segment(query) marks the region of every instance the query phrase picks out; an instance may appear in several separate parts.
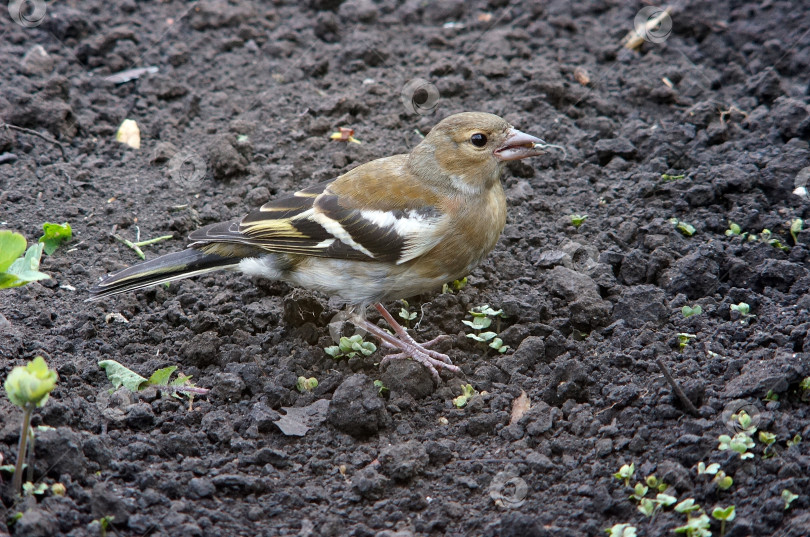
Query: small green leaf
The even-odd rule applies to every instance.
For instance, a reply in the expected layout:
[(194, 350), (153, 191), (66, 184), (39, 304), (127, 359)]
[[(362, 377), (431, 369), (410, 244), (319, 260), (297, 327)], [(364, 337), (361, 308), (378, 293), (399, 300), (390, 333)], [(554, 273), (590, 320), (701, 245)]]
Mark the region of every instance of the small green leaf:
[(115, 388), (124, 387), (133, 392), (139, 391), (149, 381), (118, 362), (114, 360), (104, 360), (97, 363), (103, 369), (104, 369), (109, 379)]
[(662, 493), (658, 493), (655, 500), (665, 506), (670, 506), (677, 502), (677, 498), (673, 496)]
[(12, 403), (23, 408), (32, 405), (41, 407), (47, 402), (50, 392), (54, 389), (58, 376), (55, 370), (49, 369), (43, 357), (38, 356), (24, 366), (14, 367), (4, 383), (4, 387), (8, 396)]
[(36, 244), (29, 247), (24, 256), (15, 260), (8, 268), (6, 273), (16, 277), (17, 281), (6, 283), (10, 287), (14, 287), (23, 285), (27, 283), (46, 279), (50, 279), (50, 276), (38, 271), (43, 248), (43, 244)]
[(587, 220), (588, 216), (588, 215), (571, 214), (569, 217), (572, 225), (576, 228), (578, 228)]
[(686, 305), (682, 307), (682, 314), (684, 318), (687, 318), (694, 315), (698, 315), (702, 313), (702, 308), (700, 305), (696, 305), (693, 307)]
[(732, 505), (725, 508), (716, 507), (712, 512), (712, 517), (718, 520), (729, 522), (735, 519), (735, 507), (736, 506)]
[(50, 255), (64, 242), (70, 240), (72, 237), (72, 233), (71, 226), (67, 222), (61, 225), (53, 223), (47, 222), (43, 224), (44, 235), (40, 237), (39, 242), (44, 244), (44, 250), (45, 254)]
[(803, 220), (800, 218), (795, 218), (791, 223), (790, 229), (790, 233), (793, 239), (794, 244), (798, 244), (798, 240), (797, 236), (803, 229)]
[(784, 489), (781, 494), (781, 497), (784, 502), (784, 508), (785, 510), (789, 509), (792, 502), (796, 500), (799, 496), (793, 493), (788, 489)]
[(178, 367), (176, 366), (171, 366), (156, 370), (149, 378), (147, 382), (150, 385), (162, 386), (166, 386), (169, 384), (169, 380), (171, 376)]
[(25, 252), (27, 243), (24, 237), (20, 234), (7, 230), (0, 230), (0, 273), (7, 271), (13, 262)]
[(338, 358), (343, 355), (339, 346), (329, 346), (324, 349), (325, 353), (329, 355), (334, 358)]
[(688, 498), (677, 504), (674, 508), (674, 510), (680, 513), (688, 513), (700, 509), (700, 506), (696, 504), (694, 498)]

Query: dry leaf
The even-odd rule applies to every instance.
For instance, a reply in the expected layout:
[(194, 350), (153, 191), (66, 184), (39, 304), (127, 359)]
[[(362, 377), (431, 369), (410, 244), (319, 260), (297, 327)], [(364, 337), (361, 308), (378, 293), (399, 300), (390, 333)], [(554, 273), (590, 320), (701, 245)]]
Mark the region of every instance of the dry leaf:
[(510, 423), (512, 425), (518, 422), (521, 418), (531, 407), (531, 403), (529, 398), (525, 391), (522, 390), (520, 395), (513, 402)]
[(326, 399), (320, 399), (309, 405), (301, 408), (295, 407), (281, 407), (287, 414), (281, 416), (280, 419), (274, 422), (278, 426), (282, 433), (288, 436), (304, 436), (309, 429), (321, 423), (326, 419), (330, 401)]
[(129, 119), (125, 119), (120, 126), (116, 134), (116, 141), (123, 143), (133, 148), (138, 149), (140, 148), (140, 132), (137, 123), (133, 120)]

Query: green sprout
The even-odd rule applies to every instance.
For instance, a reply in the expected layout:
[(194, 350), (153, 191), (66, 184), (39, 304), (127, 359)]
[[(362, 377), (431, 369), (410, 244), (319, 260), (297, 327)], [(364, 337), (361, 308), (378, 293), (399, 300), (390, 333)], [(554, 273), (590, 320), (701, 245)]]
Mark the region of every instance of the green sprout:
[(772, 232), (768, 229), (763, 229), (760, 235), (762, 242), (765, 242), (773, 247), (778, 248), (786, 252), (790, 251), (790, 248), (788, 246), (784, 245), (777, 239), (772, 237)]
[(173, 235), (166, 235), (142, 241), (140, 239), (140, 229), (136, 225), (136, 239), (134, 242), (124, 238), (116, 234), (113, 237), (131, 249), (143, 260), (145, 260), (145, 255), (141, 249), (141, 247), (154, 244), (173, 238)]
[(680, 180), (685, 178), (685, 174), (676, 175), (666, 174), (662, 174), (661, 179), (666, 182), (668, 182)]
[(66, 493), (66, 488), (64, 484), (58, 482), (51, 485), (51, 491), (54, 496), (64, 497)]
[(718, 471), (720, 469), (720, 465), (717, 463), (713, 463), (707, 466), (704, 462), (700, 461), (697, 466), (697, 471), (698, 475), (706, 474), (711, 475), (715, 475)]
[(722, 451), (729, 449), (739, 454), (741, 459), (753, 458), (754, 454), (747, 451), (755, 446), (754, 441), (749, 435), (744, 432), (740, 432), (731, 437), (724, 435), (720, 435), (718, 438), (719, 442), (718, 449)]
[(40, 483), (37, 485), (31, 482), (27, 482), (22, 484), (22, 490), (24, 495), (29, 496), (35, 495), (39, 496), (43, 495), (49, 488), (46, 483)]
[(667, 507), (673, 504), (677, 501), (677, 498), (663, 493), (658, 493), (655, 499), (645, 498), (641, 499), (637, 509), (646, 516), (650, 517), (656, 514), (663, 507)]
[(44, 245), (40, 243), (30, 246), (26, 252), (27, 241), (22, 235), (6, 230), (0, 230), (0, 289), (22, 286), (34, 281), (49, 279), (49, 275), (39, 272), (39, 265)]
[(790, 233), (792, 237), (794, 244), (798, 244), (798, 240), (797, 236), (803, 229), (803, 221), (801, 218), (797, 218), (792, 221), (790, 227)]
[(626, 487), (629, 487), (630, 480), (631, 480), (635, 472), (635, 467), (634, 463), (628, 465), (626, 464), (622, 465), (617, 473), (613, 474), (613, 477), (619, 480), (623, 480)]
[(44, 235), (40, 237), (39, 242), (44, 244), (44, 253), (47, 255), (51, 255), (62, 243), (72, 239), (72, 233), (71, 226), (67, 222), (61, 225), (53, 223), (47, 222), (43, 224)]
[(779, 398), (778, 394), (774, 393), (772, 389), (767, 392), (767, 393), (764, 399), (765, 401), (772, 402), (776, 402), (780, 399)]
[(299, 376), (297, 379), (296, 386), (299, 392), (310, 392), (318, 386), (318, 380), (314, 377), (307, 378), (303, 376)]
[(713, 509), (712, 513), (712, 517), (720, 521), (721, 523), (720, 537), (724, 537), (726, 528), (726, 523), (733, 521), (736, 515), (735, 512), (735, 507), (736, 506), (732, 505), (725, 508), (717, 507)]
[(489, 347), (494, 349), (500, 353), (506, 352), (509, 348), (498, 335), (496, 331), (481, 331), (490, 327), (494, 318), (499, 326), (499, 318), (506, 317), (501, 309), (497, 310), (492, 309), (489, 305), (486, 304), (479, 307), (472, 308), (469, 312), (473, 317), (473, 321), (465, 320), (461, 322), (479, 332), (465, 335), (469, 338), (482, 343), (488, 343)]
[(775, 434), (764, 431), (759, 431), (758, 435), (759, 441), (765, 445), (765, 447), (763, 450), (762, 458), (765, 459), (772, 457), (774, 454), (770, 449), (775, 442), (777, 438)]
[(785, 510), (789, 509), (792, 502), (796, 500), (799, 496), (795, 494), (788, 489), (784, 489), (781, 494), (781, 497), (784, 502), (784, 508)]
[(725, 236), (739, 236), (742, 234), (742, 230), (740, 226), (732, 221), (728, 221), (728, 228), (725, 232)]
[(364, 341), (361, 335), (357, 334), (350, 337), (341, 337), (337, 346), (329, 346), (324, 349), (326, 353), (336, 359), (343, 357), (352, 358), (359, 354), (365, 356), (369, 356), (378, 349), (373, 343)]
[(801, 399), (805, 401), (810, 397), (810, 375), (801, 380), (799, 384), (799, 388), (801, 391)]
[(700, 315), (703, 311), (701, 306), (699, 305), (692, 306), (684, 305), (681, 310), (683, 317), (686, 318), (690, 317), (694, 315)]
[(685, 222), (681, 221), (676, 218), (671, 218), (669, 221), (679, 232), (686, 236), (691, 237), (697, 230), (691, 225)]
[(702, 462), (698, 462), (697, 469), (698, 475), (711, 475), (715, 477), (711, 480), (719, 489), (724, 491), (731, 487), (733, 483), (733, 478), (725, 474), (725, 472), (720, 469), (720, 465), (716, 463), (712, 463), (707, 466)]
[(407, 300), (401, 299), (402, 307), (399, 313), (399, 317), (403, 319), (405, 322), (406, 327), (410, 327), (410, 321), (414, 320), (417, 316), (417, 312), (409, 312), (409, 305)]
[(463, 278), (459, 279), (452, 282), (443, 284), (442, 290), (442, 294), (457, 292), (464, 288), (468, 282), (467, 276)]
[(798, 445), (801, 441), (802, 440), (802, 436), (801, 435), (797, 433), (793, 438), (786, 441), (786, 444), (788, 448)]
[(190, 381), (191, 377), (180, 373), (175, 380), (170, 381), (171, 376), (179, 367), (171, 366), (159, 369), (152, 373), (148, 379), (141, 376), (115, 360), (104, 360), (97, 363), (105, 371), (113, 386), (113, 391), (121, 386), (132, 392), (141, 391), (151, 386), (159, 387), (173, 396), (179, 398), (178, 393), (184, 394), (192, 405), (194, 396), (208, 393), (207, 389), (197, 387)]
[(99, 532), (100, 537), (107, 537), (107, 532), (113, 522), (115, 517), (111, 515), (108, 515), (95, 520), (91, 521), (91, 524), (98, 524)]
[(455, 407), (459, 408), (463, 408), (473, 396), (477, 395), (478, 393), (471, 384), (467, 384), (462, 386), (462, 394), (453, 399), (452, 401)]
[(751, 320), (757, 316), (750, 313), (750, 305), (744, 302), (740, 302), (739, 304), (733, 305), (735, 304), (730, 305), (730, 310), (739, 314), (741, 320), (739, 321), (743, 324), (747, 324)]
[(587, 219), (589, 215), (571, 214), (569, 217), (572, 225), (578, 229)]
[(385, 397), (390, 392), (389, 388), (386, 387), (381, 380), (376, 380), (373, 382), (374, 386), (378, 389), (378, 395)]
[(697, 337), (695, 334), (683, 333), (679, 333), (677, 334), (679, 345), (680, 350), (682, 350), (693, 340)]
[[(674, 533), (684, 533), (689, 537), (711, 537), (710, 526), (711, 520), (702, 510), (701, 506), (696, 504), (693, 498), (689, 498), (677, 504), (674, 508), (676, 512), (687, 515), (687, 523), (683, 526), (678, 527), (674, 529)], [(693, 517), (693, 513), (698, 515)]]
[(604, 530), (611, 537), (637, 537), (637, 529), (633, 526), (629, 524), (616, 524), (610, 528)]
[(48, 368), (47, 363), (40, 355), (24, 366), (18, 366), (12, 369), (4, 384), (6, 392), (11, 402), (23, 409), (23, 418), (22, 422), (16, 462), (11, 489), (14, 494), (19, 494), (22, 486), (23, 462), (26, 458), (26, 449), (28, 449), (29, 469), (29, 474), (32, 468), (30, 462), (32, 449), (27, 445), (30, 436), (33, 443), (33, 432), (30, 426), (33, 410), (45, 405), (49, 397), (50, 392), (54, 389), (58, 378), (56, 371)]
[(647, 477), (645, 481), (647, 485), (651, 488), (660, 492), (664, 492), (669, 486), (663, 480), (659, 480), (655, 475), (652, 475)]
[(731, 419), (736, 420), (744, 432), (748, 434), (754, 434), (757, 429), (753, 419), (744, 409), (740, 409), (737, 413), (732, 414)]

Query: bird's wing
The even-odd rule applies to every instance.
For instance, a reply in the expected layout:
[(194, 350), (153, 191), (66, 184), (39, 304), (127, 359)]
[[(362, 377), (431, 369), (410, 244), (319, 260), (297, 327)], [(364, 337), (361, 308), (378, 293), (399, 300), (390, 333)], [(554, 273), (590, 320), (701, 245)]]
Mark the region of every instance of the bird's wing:
[[(403, 181), (396, 179), (363, 181), (363, 174), (354, 174), (350, 182), (343, 181), (347, 174), (336, 180), (323, 183), (302, 190), (289, 197), (271, 201), (241, 219), (205, 227), (190, 234), (189, 239), (207, 251), (214, 245), (237, 244), (276, 253), (368, 261), (388, 262), (399, 264), (415, 258), (434, 247), (440, 240), (447, 218), (429, 196), (402, 196), (403, 202), (398, 202), (397, 189), (391, 187)], [(371, 205), (364, 198), (369, 196), (364, 186), (376, 189), (381, 201)], [(363, 194), (351, 195), (359, 189)], [(346, 184), (355, 185), (347, 191)]]

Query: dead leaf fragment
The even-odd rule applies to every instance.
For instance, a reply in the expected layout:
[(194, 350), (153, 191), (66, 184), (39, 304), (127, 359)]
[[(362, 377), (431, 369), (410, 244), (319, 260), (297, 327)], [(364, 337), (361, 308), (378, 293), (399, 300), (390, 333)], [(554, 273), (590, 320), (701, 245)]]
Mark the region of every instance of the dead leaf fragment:
[(336, 141), (356, 143), (359, 144), (362, 143), (353, 137), (354, 129), (349, 128), (345, 127), (340, 127), (338, 131), (331, 134), (329, 138)]
[(520, 395), (513, 402), (510, 423), (512, 425), (518, 422), (522, 417), (531, 407), (530, 399), (524, 390), (522, 390)]
[(288, 436), (304, 436), (308, 430), (325, 421), (330, 402), (328, 399), (320, 399), (305, 407), (281, 407), (286, 414), (282, 415), (280, 419), (274, 422), (278, 426), (282, 433)]

